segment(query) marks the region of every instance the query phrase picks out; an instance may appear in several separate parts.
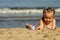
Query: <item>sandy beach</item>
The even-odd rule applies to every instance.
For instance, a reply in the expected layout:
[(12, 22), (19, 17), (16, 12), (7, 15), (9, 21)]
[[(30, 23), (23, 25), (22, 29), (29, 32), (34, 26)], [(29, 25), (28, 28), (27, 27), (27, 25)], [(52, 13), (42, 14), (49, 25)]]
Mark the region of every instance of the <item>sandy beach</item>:
[(44, 30), (29, 30), (25, 28), (0, 28), (0, 40), (60, 40), (60, 29), (59, 27), (59, 31), (51, 30), (45, 28)]

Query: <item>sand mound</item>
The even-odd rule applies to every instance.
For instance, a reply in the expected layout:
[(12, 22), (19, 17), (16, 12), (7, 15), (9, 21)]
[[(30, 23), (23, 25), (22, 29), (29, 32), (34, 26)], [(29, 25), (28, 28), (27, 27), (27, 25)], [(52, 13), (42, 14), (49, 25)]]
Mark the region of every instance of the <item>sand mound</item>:
[(29, 30), (25, 28), (0, 28), (0, 40), (60, 40), (60, 29), (59, 27), (59, 31), (49, 30), (50, 29), (38, 30)]

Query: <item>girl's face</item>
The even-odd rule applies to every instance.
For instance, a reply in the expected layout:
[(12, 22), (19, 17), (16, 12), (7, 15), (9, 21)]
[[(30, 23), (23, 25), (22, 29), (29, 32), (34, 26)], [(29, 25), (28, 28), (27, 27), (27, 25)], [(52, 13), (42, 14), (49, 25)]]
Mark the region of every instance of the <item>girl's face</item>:
[(47, 25), (48, 24), (53, 21), (53, 13), (49, 12), (51, 13), (45, 13), (44, 17), (44, 21)]

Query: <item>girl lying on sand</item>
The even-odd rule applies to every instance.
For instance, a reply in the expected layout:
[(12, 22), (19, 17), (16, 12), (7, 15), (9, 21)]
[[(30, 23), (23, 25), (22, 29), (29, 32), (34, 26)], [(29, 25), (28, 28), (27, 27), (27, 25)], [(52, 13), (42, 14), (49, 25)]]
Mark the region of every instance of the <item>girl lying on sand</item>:
[[(26, 24), (26, 28), (28, 29), (37, 30), (41, 30), (45, 28), (45, 27), (49, 29), (53, 29), (52, 30), (56, 29), (56, 20), (54, 18), (55, 13), (55, 9), (50, 7), (46, 8), (43, 10), (43, 16), (40, 20), (40, 22), (33, 25), (29, 24)], [(39, 24), (38, 26), (36, 25)]]

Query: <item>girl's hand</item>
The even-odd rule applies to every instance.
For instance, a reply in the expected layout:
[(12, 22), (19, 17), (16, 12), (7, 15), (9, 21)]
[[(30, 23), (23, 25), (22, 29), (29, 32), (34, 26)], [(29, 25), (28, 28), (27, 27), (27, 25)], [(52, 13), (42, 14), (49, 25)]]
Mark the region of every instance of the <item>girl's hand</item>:
[(43, 30), (43, 28), (39, 26), (39, 27), (36, 28), (36, 30)]
[(37, 27), (36, 30), (40, 30), (40, 27)]

